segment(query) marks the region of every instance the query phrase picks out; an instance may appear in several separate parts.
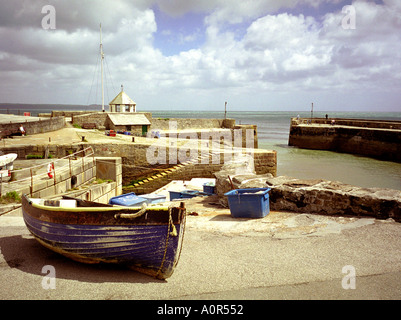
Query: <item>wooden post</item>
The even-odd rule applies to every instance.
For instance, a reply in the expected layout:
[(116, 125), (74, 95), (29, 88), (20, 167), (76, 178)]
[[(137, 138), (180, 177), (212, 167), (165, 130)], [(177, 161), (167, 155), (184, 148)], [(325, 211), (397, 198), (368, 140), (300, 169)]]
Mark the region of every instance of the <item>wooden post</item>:
[(226, 111), (227, 102), (225, 102), (225, 119), (227, 119), (227, 109)]
[(44, 159), (48, 159), (49, 157), (49, 146), (48, 144), (45, 148), (44, 157)]
[(229, 181), (232, 189), (233, 191), (235, 189), (231, 178), (232, 177), (228, 176)]
[(32, 198), (33, 192), (33, 176), (32, 167), (30, 170), (31, 180), (30, 191), (30, 195)]
[(56, 181), (56, 174), (55, 169), (54, 162), (52, 162), (53, 171), (54, 177), (53, 175), (54, 181), (54, 186), (55, 194), (57, 194)]
[(84, 161), (84, 154), (83, 152), (82, 159), (82, 173), (84, 173), (85, 164)]
[(95, 159), (95, 155), (93, 151), (92, 153), (92, 178), (95, 177), (96, 179), (96, 174), (94, 174), (94, 172), (96, 173), (95, 169), (96, 171)]

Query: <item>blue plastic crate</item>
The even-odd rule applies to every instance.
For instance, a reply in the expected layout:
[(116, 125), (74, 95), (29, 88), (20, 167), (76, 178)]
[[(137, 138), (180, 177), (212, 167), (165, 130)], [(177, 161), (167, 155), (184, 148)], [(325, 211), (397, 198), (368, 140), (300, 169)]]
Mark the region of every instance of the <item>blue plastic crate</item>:
[(214, 194), (215, 192), (215, 187), (214, 183), (207, 183), (203, 184), (203, 192), (210, 194)]
[(206, 196), (210, 195), (206, 193), (201, 191), (195, 190), (185, 190), (181, 192), (181, 198), (192, 198), (198, 196)]
[(109, 204), (119, 205), (124, 206), (136, 206), (140, 207), (141, 205), (147, 201), (147, 199), (138, 196), (133, 192), (131, 193), (123, 194), (119, 196), (113, 197), (109, 200)]
[(231, 214), (232, 217), (241, 218), (262, 218), (266, 216), (270, 211), (269, 200), (269, 196), (268, 192), (272, 189), (268, 188), (249, 188), (247, 189), (238, 189), (230, 191), (224, 194), (228, 197), (228, 202)]
[(150, 204), (151, 203), (158, 203), (165, 202), (166, 200), (166, 196), (162, 195), (152, 194), (144, 194), (139, 197), (146, 199), (146, 202)]
[(181, 192), (173, 191), (169, 191), (170, 198), (170, 202), (172, 200), (181, 198)]
[(184, 190), (179, 192), (175, 191), (169, 191), (170, 195), (170, 200), (179, 199), (183, 199), (192, 198), (198, 196), (207, 196), (210, 194), (201, 191), (193, 190)]

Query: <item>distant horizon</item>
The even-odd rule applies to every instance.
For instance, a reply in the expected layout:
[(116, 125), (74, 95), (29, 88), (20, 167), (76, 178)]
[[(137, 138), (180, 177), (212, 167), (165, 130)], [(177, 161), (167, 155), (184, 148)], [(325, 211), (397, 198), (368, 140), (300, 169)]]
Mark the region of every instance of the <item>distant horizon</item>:
[[(36, 109), (46, 109), (51, 110), (51, 107), (54, 106), (56, 110), (62, 110), (59, 108), (64, 106), (76, 109), (81, 108), (87, 107), (91, 111), (96, 111), (97, 108), (100, 113), (102, 105), (94, 104), (89, 105), (81, 104), (68, 104), (46, 103), (0, 103), (0, 110), (4, 110), (9, 109), (18, 110), (19, 105), (21, 107)], [(139, 112), (153, 111), (158, 112), (205, 112), (203, 111), (218, 113), (224, 113), (225, 109), (219, 110), (207, 108), (204, 109), (198, 108), (195, 110), (186, 108), (167, 108), (161, 109), (148, 107), (138, 111)], [(305, 112), (310, 113), (312, 109), (290, 109), (282, 110), (274, 109), (270, 108), (266, 109), (259, 108), (243, 110), (239, 110), (236, 108), (234, 109), (227, 109), (227, 113), (234, 112)], [(383, 111), (361, 110), (352, 110), (348, 111), (344, 110), (339, 110), (319, 109), (314, 106), (313, 113), (323, 113), (327, 112), (340, 113), (401, 113), (401, 111), (397, 111), (387, 110)], [(109, 104), (105, 105), (106, 113)]]

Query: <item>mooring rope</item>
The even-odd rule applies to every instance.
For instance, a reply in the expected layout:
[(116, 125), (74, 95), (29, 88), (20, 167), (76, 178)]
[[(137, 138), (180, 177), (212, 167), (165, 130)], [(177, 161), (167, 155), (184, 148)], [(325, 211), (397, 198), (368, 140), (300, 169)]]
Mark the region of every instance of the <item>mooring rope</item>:
[(146, 213), (147, 209), (147, 204), (145, 203), (142, 204), (142, 209), (141, 209), (137, 212), (133, 214), (125, 214), (123, 213), (119, 214), (115, 214), (114, 217), (115, 219), (119, 218), (134, 219), (139, 217)]
[(159, 268), (156, 274), (156, 278), (159, 278), (165, 262), (166, 258), (169, 241), (170, 232), (171, 224), (174, 226), (171, 214), (172, 209), (170, 207), (169, 212), (169, 222), (167, 230), (166, 241), (164, 252), (160, 267)]

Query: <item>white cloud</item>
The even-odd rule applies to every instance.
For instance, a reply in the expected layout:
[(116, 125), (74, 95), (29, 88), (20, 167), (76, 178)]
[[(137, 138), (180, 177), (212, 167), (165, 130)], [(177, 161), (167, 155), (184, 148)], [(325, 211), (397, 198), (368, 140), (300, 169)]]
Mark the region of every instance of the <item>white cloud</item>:
[[(344, 17), (339, 13), (331, 13), (326, 15), (320, 37), (327, 42), (332, 43), (334, 48), (332, 56), (333, 63), (337, 68), (336, 72), (343, 74), (345, 79), (348, 77), (353, 81), (344, 81), (344, 85), (350, 88), (358, 88), (366, 90), (374, 89), (378, 86), (383, 87), (388, 86), (399, 87), (399, 82), (395, 81), (394, 75), (401, 71), (399, 62), (401, 57), (401, 34), (397, 31), (401, 29), (401, 7), (381, 5), (376, 5), (375, 3), (363, 1), (354, 1), (353, 6), (355, 7), (356, 19), (356, 28), (353, 30), (346, 30), (341, 27), (341, 19)], [(393, 75), (388, 71), (393, 69)]]
[[(277, 13), (279, 9), (294, 7), (298, 5), (322, 6), (327, 0), (243, 1), (159, 1), (145, 0), (133, 3), (128, 1), (104, 2), (95, 5), (91, 2), (57, 2), (57, 30), (52, 31), (40, 29), (40, 0), (34, 5), (21, 0), (15, 1), (0, 13), (0, 36), (0, 84), (1, 101), (15, 101), (16, 92), (25, 87), (26, 96), (21, 96), (21, 102), (64, 103), (86, 103), (99, 47), (98, 20), (102, 20), (104, 49), (114, 84), (119, 88), (120, 83), (140, 106), (159, 107), (212, 106), (229, 97), (235, 98), (235, 105), (262, 106), (282, 102), (285, 95), (302, 97), (319, 94), (342, 95), (352, 93), (365, 99), (364, 93), (383, 90), (396, 97), (401, 79), (401, 34), (401, 6), (397, 0), (385, 0), (383, 5), (361, 0), (352, 2), (356, 10), (356, 30), (344, 30), (341, 25), (344, 14), (340, 11), (328, 13), (319, 19), (301, 14)], [(156, 18), (151, 6), (156, 4), (172, 17), (191, 12), (204, 12), (204, 29), (199, 28), (193, 33), (177, 33), (173, 35), (183, 43), (196, 42), (202, 35), (205, 40), (201, 45), (172, 56), (165, 56), (160, 48), (155, 47), (154, 37), (157, 32), (170, 36), (177, 31), (170, 29), (158, 30)], [(336, 98), (331, 104), (336, 107)]]

